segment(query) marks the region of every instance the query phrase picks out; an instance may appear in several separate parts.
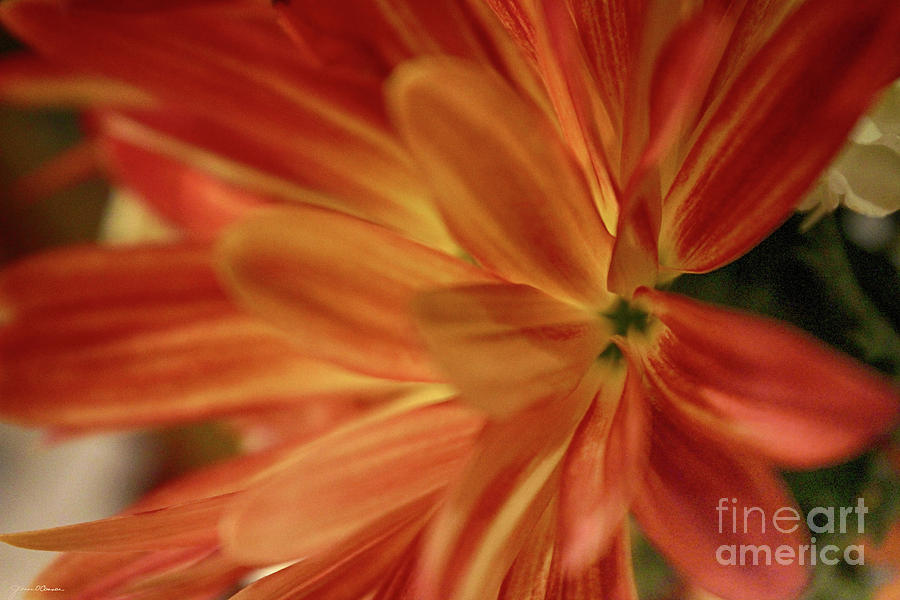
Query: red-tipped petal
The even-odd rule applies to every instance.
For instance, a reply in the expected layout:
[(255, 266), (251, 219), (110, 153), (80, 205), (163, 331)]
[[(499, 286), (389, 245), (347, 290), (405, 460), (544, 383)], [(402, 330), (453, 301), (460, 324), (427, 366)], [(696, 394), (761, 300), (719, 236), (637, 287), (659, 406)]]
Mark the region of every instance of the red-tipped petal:
[(470, 452), (482, 422), (473, 412), (454, 405), (445, 403), (411, 410), (381, 413), (338, 430), (298, 449), (249, 490), (234, 504), (222, 525), (223, 542), (228, 554), (244, 562), (263, 564), (326, 554), (338, 547), (350, 547), (371, 541), (411, 518), (428, 513), (437, 495), (458, 474)]
[(786, 324), (711, 306), (674, 294), (646, 291), (641, 294), (650, 300), (652, 309), (664, 326), (656, 347), (645, 356), (649, 380), (675, 410), (683, 411), (723, 434), (753, 446), (756, 451), (785, 466), (807, 468), (841, 461), (857, 453), (894, 425), (900, 408), (900, 397), (889, 381)]
[(225, 280), (250, 309), (282, 326), (306, 354), (331, 361), (359, 372), (397, 380), (434, 381), (437, 376), (415, 326), (411, 312), (412, 299), (421, 291), (469, 281), (485, 281), (489, 276), (469, 264), (401, 237), (386, 229), (336, 212), (309, 207), (269, 212), (234, 228), (220, 244), (221, 269)]
[[(782, 506), (793, 510), (794, 504), (772, 470), (763, 463), (742, 454), (740, 450), (713, 440), (701, 430), (657, 413), (653, 420), (653, 441), (648, 474), (643, 489), (634, 500), (633, 511), (646, 535), (691, 582), (727, 600), (794, 600), (808, 580), (807, 567), (800, 564), (799, 555), (783, 564), (775, 559), (775, 552), (782, 546), (790, 546), (795, 553), (809, 551), (809, 540), (802, 535), (805, 529), (801, 523), (791, 534), (776, 530), (771, 519)], [(748, 560), (742, 545), (761, 549), (755, 565), (752, 551)], [(797, 524), (781, 521), (781, 529), (788, 531)], [(749, 512), (745, 530), (743, 517), (744, 509), (759, 508)], [(762, 525), (760, 510), (768, 521)], [(736, 527), (731, 519), (737, 514)], [(726, 548), (733, 545), (734, 555)], [(729, 565), (732, 555), (736, 562)]]
[(600, 385), (600, 372), (590, 371), (571, 396), (524, 410), (505, 421), (489, 423), (479, 441), (478, 452), (438, 513), (426, 537), (421, 566), (422, 598), (438, 600), (477, 600), (497, 594), (510, 567), (557, 491), (559, 468), (570, 439)]
[(602, 350), (609, 337), (600, 319), (588, 311), (561, 302), (529, 286), (504, 284), (459, 287), (426, 293), (418, 297), (415, 304), (418, 323), (431, 353), (452, 382), (461, 390), (465, 401), (495, 416), (506, 417), (538, 401), (558, 398), (569, 394), (578, 384), (590, 364)]
[(34, 257), (9, 267), (0, 274), (0, 357), (0, 410), (7, 419), (34, 425), (47, 425), (73, 430), (134, 426), (204, 418), (243, 409), (250, 405), (266, 405), (300, 398), (365, 390), (381, 383), (299, 355), (277, 329), (236, 309), (220, 289), (214, 275), (209, 248), (201, 245), (120, 248), (81, 247)]
[(432, 58), (406, 64), (397, 70), (387, 89), (394, 117), (432, 185), (448, 227), (464, 248), (486, 267), (495, 270), (512, 282), (530, 284), (552, 295), (599, 303), (606, 298), (602, 275), (606, 265), (611, 241), (592, 202), (581, 173), (546, 117), (494, 74), (478, 66), (454, 59)]
[(675, 270), (697, 272), (712, 270), (740, 256), (786, 219), (844, 141), (858, 117), (864, 112), (878, 90), (900, 74), (900, 53), (896, 53), (896, 41), (900, 36), (900, 7), (892, 0), (868, 0), (838, 5), (826, 0), (806, 2), (760, 51), (735, 80), (722, 102), (705, 122), (664, 203), (660, 247), (661, 264)]

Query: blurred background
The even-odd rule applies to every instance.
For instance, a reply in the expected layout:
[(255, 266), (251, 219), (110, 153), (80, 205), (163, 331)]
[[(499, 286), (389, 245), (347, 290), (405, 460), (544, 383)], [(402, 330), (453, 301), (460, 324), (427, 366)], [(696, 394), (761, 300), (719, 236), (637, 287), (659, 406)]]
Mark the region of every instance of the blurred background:
[[(758, 248), (728, 267), (706, 276), (684, 276), (675, 283), (675, 289), (695, 297), (790, 321), (828, 343), (897, 379), (900, 374), (900, 226), (896, 215), (879, 220), (838, 209), (802, 232), (803, 216), (794, 217)], [(202, 428), (111, 435), (79, 439), (50, 440), (39, 433), (5, 425), (0, 426), (0, 531), (40, 528), (105, 517), (119, 511), (155, 482), (221, 455), (222, 440)], [(48, 248), (97, 239), (109, 204), (110, 189), (98, 176), (35, 201), (22, 195), (21, 178), (81, 139), (78, 118), (74, 114), (57, 111), (20, 110), (0, 105), (0, 261), (5, 263)], [(889, 444), (844, 465), (814, 472), (785, 474), (802, 508), (851, 505), (862, 496), (871, 510), (868, 535), (877, 542), (898, 513), (900, 482), (895, 449)], [(819, 567), (809, 598), (834, 600), (871, 598), (874, 588), (889, 581), (895, 569), (889, 564), (875, 565)], [(680, 598), (690, 596), (648, 545), (637, 542), (637, 576), (642, 595), (649, 599)], [(0, 586), (26, 586), (53, 555), (0, 546)], [(841, 536), (833, 541), (820, 538), (819, 543), (852, 544), (858, 540)], [(0, 50), (13, 51), (16, 43), (0, 35)]]

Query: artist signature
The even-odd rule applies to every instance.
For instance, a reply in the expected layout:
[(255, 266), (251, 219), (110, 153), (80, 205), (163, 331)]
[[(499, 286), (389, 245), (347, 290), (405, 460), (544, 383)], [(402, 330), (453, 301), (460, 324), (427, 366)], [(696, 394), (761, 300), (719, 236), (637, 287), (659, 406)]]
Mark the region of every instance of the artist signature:
[(12, 598), (17, 594), (24, 592), (62, 592), (66, 589), (58, 587), (53, 587), (41, 584), (39, 585), (28, 586), (12, 585), (9, 587), (10, 591), (9, 597)]

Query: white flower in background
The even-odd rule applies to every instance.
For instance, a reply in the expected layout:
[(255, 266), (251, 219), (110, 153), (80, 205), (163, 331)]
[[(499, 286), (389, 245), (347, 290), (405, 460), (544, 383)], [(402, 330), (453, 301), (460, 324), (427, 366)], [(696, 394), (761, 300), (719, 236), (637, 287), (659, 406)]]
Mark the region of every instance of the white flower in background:
[(887, 90), (882, 98), (872, 111), (861, 119), (852, 133), (846, 146), (825, 172), (817, 185), (798, 208), (804, 211), (812, 211), (805, 221), (804, 226), (810, 225), (824, 214), (834, 210), (840, 205), (862, 214), (874, 217), (881, 217), (900, 209), (900, 80), (896, 80)]

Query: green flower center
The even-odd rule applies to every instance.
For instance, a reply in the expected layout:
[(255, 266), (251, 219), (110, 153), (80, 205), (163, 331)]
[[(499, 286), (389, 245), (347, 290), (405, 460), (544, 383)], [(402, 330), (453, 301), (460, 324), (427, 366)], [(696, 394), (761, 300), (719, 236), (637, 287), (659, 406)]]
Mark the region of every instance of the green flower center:
[(617, 303), (609, 310), (600, 314), (612, 323), (614, 335), (626, 336), (631, 332), (645, 333), (647, 329), (650, 321), (648, 313), (629, 304), (629, 302), (623, 299), (619, 299)]
[[(632, 305), (626, 300), (621, 298), (608, 310), (598, 314), (612, 323), (613, 335), (623, 337), (632, 334), (642, 334), (646, 332), (651, 322), (651, 318), (648, 313)], [(615, 365), (619, 364), (623, 358), (623, 353), (617, 344), (611, 342), (606, 347), (597, 357), (597, 361), (609, 363)]]

